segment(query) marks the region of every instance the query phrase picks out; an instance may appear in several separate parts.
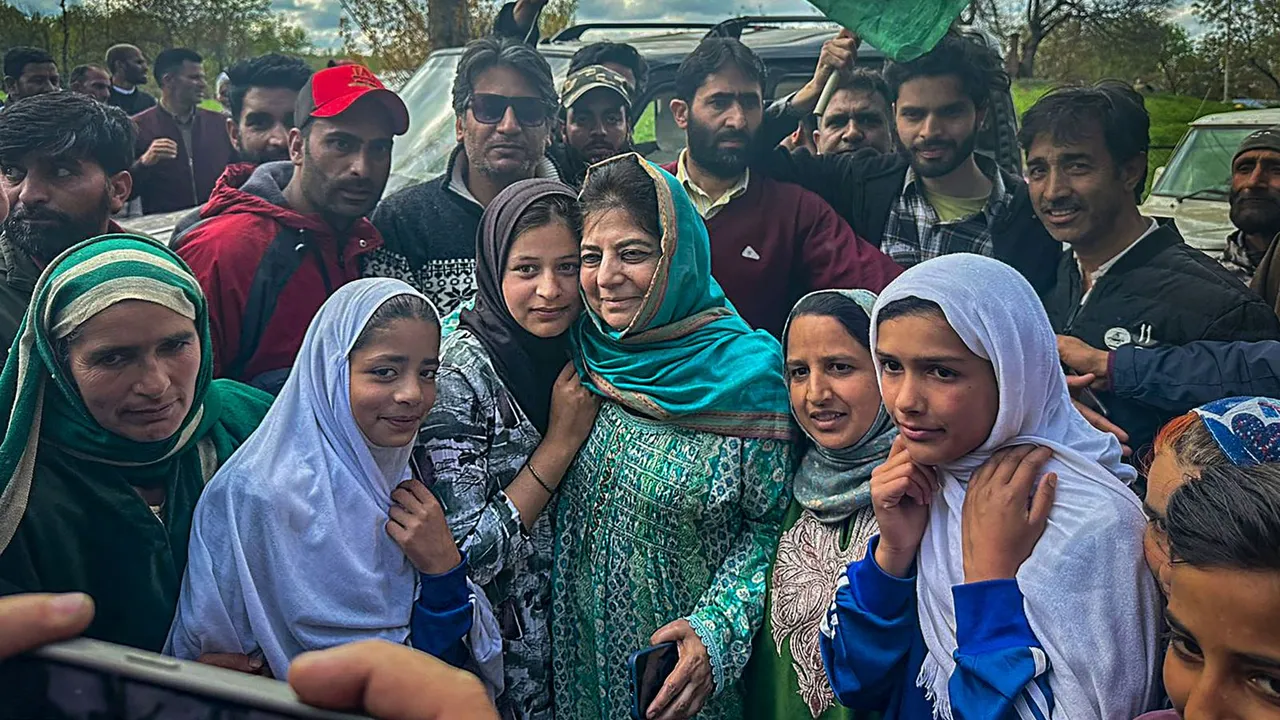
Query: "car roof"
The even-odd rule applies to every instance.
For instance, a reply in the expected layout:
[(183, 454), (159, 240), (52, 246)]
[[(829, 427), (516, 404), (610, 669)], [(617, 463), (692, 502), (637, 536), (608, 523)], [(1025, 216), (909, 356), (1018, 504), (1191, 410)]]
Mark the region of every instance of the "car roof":
[[(667, 65), (677, 65), (708, 35), (710, 24), (691, 24), (688, 28), (632, 26), (626, 23), (589, 23), (581, 33), (571, 33), (572, 39), (548, 39), (538, 45), (539, 51), (548, 56), (568, 58), (585, 46), (607, 39), (632, 45), (648, 62), (651, 69)], [(820, 16), (814, 16), (811, 22), (798, 26), (792, 24), (778, 25), (765, 18), (757, 22), (745, 22), (739, 38), (765, 61), (793, 58), (816, 59), (824, 42), (831, 38), (836, 26)], [(860, 61), (883, 59), (883, 53), (865, 44), (859, 50)], [(436, 51), (442, 53), (461, 53), (464, 48), (451, 48)]]
[(1265, 126), (1280, 125), (1280, 109), (1262, 109), (1260, 110), (1244, 110), (1213, 114), (1204, 116), (1193, 121), (1191, 125), (1195, 127), (1206, 126), (1219, 126), (1250, 125)]

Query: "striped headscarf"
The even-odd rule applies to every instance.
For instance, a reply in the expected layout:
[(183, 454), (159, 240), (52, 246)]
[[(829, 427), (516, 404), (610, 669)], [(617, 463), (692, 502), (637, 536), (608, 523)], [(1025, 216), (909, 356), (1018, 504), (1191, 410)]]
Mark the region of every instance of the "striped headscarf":
[[(83, 242), (61, 254), (43, 272), (0, 378), (0, 408), (8, 409), (0, 453), (0, 553), (7, 547), (25, 514), (38, 460), (63, 465), (110, 466), (132, 486), (153, 487), (171, 482), (177, 473), (198, 472), (208, 477), (237, 444), (223, 432), (210, 434), (227, 414), (261, 415), (266, 410), (260, 394), (223, 380), (213, 384), (210, 333), (206, 302), (199, 284), (183, 261), (165, 246), (142, 236), (115, 233)], [(202, 350), (196, 389), (187, 417), (172, 437), (153, 442), (136, 442), (110, 432), (93, 420), (60, 356), (60, 347), (86, 320), (119, 302), (137, 299), (159, 305), (194, 321)], [(236, 417), (233, 424), (257, 424), (253, 417)]]

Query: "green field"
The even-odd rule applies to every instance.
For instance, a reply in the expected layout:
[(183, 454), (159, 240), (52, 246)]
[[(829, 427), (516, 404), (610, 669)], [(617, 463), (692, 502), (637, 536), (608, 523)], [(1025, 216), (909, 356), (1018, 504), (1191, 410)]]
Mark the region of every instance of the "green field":
[[(1201, 102), (1199, 98), (1166, 94), (1145, 95), (1145, 104), (1151, 119), (1150, 137), (1153, 148), (1149, 154), (1148, 191), (1154, 175), (1154, 170), (1167, 162), (1173, 147), (1182, 138), (1190, 121), (1205, 115), (1233, 110), (1230, 105), (1214, 101)], [(1019, 117), (1037, 100), (1055, 86), (1047, 83), (1032, 82), (1015, 84), (1012, 94)]]

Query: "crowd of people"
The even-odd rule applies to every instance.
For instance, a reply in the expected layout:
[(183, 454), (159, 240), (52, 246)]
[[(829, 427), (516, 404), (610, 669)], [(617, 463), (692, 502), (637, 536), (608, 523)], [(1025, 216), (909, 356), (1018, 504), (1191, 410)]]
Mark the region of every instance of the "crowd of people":
[[(742, 41), (706, 38), (679, 65), (670, 111), (687, 144), (674, 163), (655, 165), (633, 136), (649, 70), (634, 46), (608, 41), (584, 46), (559, 87), (536, 45), (538, 0), (518, 0), (461, 54), (452, 91), (457, 143), (443, 175), (384, 197), (394, 140), (410, 129), (409, 109), (365, 66), (342, 62), (314, 72), (299, 59), (272, 54), (235, 63), (219, 84), (226, 115), (200, 108), (206, 89), (202, 57), (179, 47), (148, 60), (131, 44), (112, 47), (103, 66), (75, 67), (67, 93), (47, 52), (21, 47), (4, 56), (8, 104), (0, 113), (0, 408), (9, 410), (0, 449), (0, 596), (0, 655), (74, 633), (292, 682), (305, 700), (409, 719), (409, 707), (456, 701), (439, 716), (577, 720), (628, 717), (634, 702), (627, 657), (654, 644), (675, 643), (679, 660), (642, 716), (656, 720), (815, 718), (1280, 717), (1280, 554), (1280, 219), (1280, 127), (1250, 134), (1231, 161), (1231, 236), (1221, 259), (1186, 246), (1175, 227), (1140, 215), (1151, 124), (1141, 95), (1119, 82), (1054, 89), (1020, 118), (1025, 174), (1013, 174), (978, 149), (976, 138), (1009, 80), (994, 52), (955, 32), (922, 57), (873, 71), (858, 65), (859, 38), (845, 30), (825, 43), (809, 83), (767, 103), (768, 67)], [(126, 233), (115, 220), (137, 202), (146, 213), (193, 208), (167, 239)], [(435, 699), (419, 698), (409, 672), (424, 686), (454, 685)], [(142, 90), (150, 68), (161, 98)]]

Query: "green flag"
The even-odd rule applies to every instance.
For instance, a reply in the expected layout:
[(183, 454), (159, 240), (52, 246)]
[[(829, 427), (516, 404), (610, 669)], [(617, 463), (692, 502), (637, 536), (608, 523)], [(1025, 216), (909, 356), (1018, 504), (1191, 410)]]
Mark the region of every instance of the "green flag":
[(808, 0), (829, 19), (856, 33), (864, 40), (894, 60), (901, 61), (912, 60), (930, 51), (938, 42), (962, 10), (969, 4), (969, 0)]

